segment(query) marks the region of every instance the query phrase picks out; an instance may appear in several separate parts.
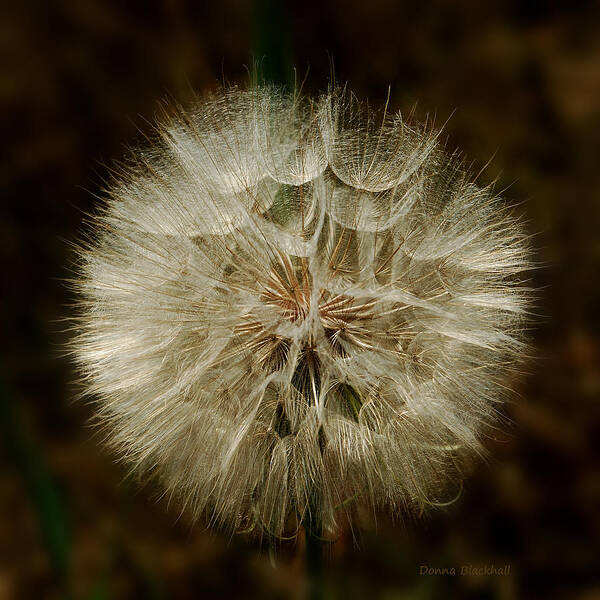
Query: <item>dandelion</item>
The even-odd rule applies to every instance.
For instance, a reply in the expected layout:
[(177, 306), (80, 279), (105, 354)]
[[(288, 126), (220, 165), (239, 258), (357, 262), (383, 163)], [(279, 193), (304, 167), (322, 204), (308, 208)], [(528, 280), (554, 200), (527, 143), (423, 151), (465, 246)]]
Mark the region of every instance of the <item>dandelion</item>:
[(203, 98), (192, 110), (177, 110), (158, 126), (155, 143), (136, 152), (109, 186), (105, 207), (93, 220), (90, 239), (80, 250), (79, 317), (74, 349), (89, 394), (97, 400), (98, 417), (121, 456), (142, 475), (154, 475), (193, 517), (203, 514), (235, 530), (254, 530), (273, 537), (289, 534), (290, 523), (307, 524), (332, 534), (367, 510), (408, 514), (441, 501), (450, 484), (461, 482), (468, 459), (482, 450), (482, 438), (496, 420), (508, 378), (523, 351), (522, 329), (529, 296), (520, 276), (530, 266), (527, 237), (520, 222), (490, 188), (477, 188), (456, 156), (447, 157), (431, 127), (410, 125), (397, 115), (374, 111), (344, 91), (335, 90), (313, 101), (269, 87), (245, 90), (232, 87)]

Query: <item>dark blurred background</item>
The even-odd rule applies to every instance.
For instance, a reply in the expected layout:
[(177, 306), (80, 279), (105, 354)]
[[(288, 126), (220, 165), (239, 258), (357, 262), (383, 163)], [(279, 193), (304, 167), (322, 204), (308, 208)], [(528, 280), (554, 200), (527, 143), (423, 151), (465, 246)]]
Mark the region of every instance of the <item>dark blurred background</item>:
[[(494, 157), (480, 177), (483, 184), (498, 178), (498, 185), (526, 214), (542, 266), (532, 276), (541, 293), (532, 335), (534, 359), (506, 411), (513, 425), (488, 443), (492, 459), (478, 466), (457, 503), (418, 522), (391, 523), (382, 515), (377, 531), (362, 531), (355, 542), (349, 534), (327, 548), (325, 590), (328, 598), (437, 599), (599, 599), (600, 483), (598, 468), (600, 421), (600, 3), (570, 1), (406, 2), (371, 0), (282, 2), (229, 0), (218, 2), (88, 0), (3, 3), (0, 25), (0, 94), (3, 158), (0, 165), (3, 205), (0, 244), (4, 277), (0, 317), (3, 340), (0, 380), (0, 598), (303, 598), (307, 588), (301, 548), (284, 542), (276, 559), (243, 536), (226, 537), (191, 524), (159, 496), (159, 489), (132, 481), (89, 428), (90, 407), (76, 401), (73, 366), (61, 355), (71, 295), (62, 280), (70, 276), (73, 253), (69, 244), (81, 229), (85, 211), (93, 209), (110, 161), (123, 157), (127, 145), (140, 141), (157, 111), (157, 102), (168, 95), (181, 101), (222, 81), (245, 81), (253, 60), (273, 51), (264, 64), (277, 73), (291, 60), (310, 91), (326, 88), (334, 63), (336, 78), (376, 104), (384, 102), (391, 84), (391, 106), (444, 122), (449, 146), (461, 148), (478, 170)], [(420, 576), (420, 566), (455, 568), (510, 565), (509, 576)]]

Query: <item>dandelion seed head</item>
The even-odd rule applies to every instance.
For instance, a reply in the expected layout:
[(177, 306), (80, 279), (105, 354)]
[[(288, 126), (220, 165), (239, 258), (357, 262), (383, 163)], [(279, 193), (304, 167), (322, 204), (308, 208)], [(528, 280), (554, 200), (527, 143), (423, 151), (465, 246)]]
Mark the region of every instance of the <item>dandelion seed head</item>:
[(88, 393), (96, 399), (99, 418), (122, 457), (143, 475), (154, 474), (194, 517), (204, 513), (226, 526), (282, 536), (292, 519), (317, 518), (328, 532), (353, 523), (361, 508), (404, 514), (440, 501), (449, 484), (461, 482), (467, 458), (482, 451), (482, 436), (495, 421), (507, 380), (523, 351), (522, 332), (529, 295), (520, 278), (529, 267), (529, 244), (521, 222), (492, 190), (475, 185), (458, 159), (446, 155), (435, 132), (361, 103), (345, 91), (335, 90), (313, 101), (268, 87), (246, 90), (232, 87), (210, 95), (158, 124), (155, 144), (138, 151), (109, 187), (105, 208), (94, 219), (90, 242), (80, 249), (78, 332), (73, 345)]

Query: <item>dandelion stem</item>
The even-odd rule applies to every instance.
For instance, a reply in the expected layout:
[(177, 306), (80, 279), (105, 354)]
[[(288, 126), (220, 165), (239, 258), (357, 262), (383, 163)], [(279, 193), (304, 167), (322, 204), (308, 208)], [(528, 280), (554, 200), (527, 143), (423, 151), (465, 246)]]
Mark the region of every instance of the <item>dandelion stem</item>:
[(305, 538), (306, 565), (308, 580), (308, 600), (322, 600), (324, 596), (323, 591), (323, 556), (322, 525), (316, 503), (313, 502), (309, 510), (309, 513), (304, 522)]

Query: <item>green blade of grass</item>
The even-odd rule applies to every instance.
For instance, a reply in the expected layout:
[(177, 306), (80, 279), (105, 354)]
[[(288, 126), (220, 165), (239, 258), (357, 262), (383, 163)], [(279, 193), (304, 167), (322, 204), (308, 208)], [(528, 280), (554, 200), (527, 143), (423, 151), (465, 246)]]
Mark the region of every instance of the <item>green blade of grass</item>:
[(8, 456), (22, 477), (34, 512), (38, 521), (43, 541), (50, 562), (59, 583), (66, 590), (68, 583), (70, 548), (66, 510), (56, 482), (44, 458), (42, 447), (36, 442), (33, 433), (27, 425), (5, 381), (0, 378), (0, 428), (4, 437)]

